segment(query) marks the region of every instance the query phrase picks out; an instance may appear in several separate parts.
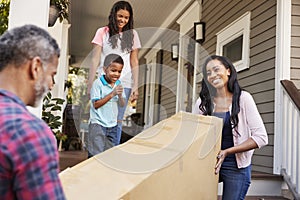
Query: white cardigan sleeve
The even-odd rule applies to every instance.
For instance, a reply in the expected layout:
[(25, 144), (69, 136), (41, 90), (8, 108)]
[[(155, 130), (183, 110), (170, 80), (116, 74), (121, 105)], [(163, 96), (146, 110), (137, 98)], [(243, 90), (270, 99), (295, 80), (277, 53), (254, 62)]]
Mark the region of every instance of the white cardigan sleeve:
[(195, 114), (204, 114), (200, 111), (199, 107), (201, 103), (201, 101), (200, 97), (199, 97), (196, 102), (192, 110), (192, 113)]

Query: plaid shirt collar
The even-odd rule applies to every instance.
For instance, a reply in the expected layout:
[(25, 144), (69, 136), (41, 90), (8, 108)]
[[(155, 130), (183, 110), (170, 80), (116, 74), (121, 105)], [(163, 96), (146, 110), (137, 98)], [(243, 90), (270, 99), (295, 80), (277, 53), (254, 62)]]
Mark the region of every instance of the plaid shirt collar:
[(26, 106), (22, 100), (17, 96), (13, 93), (9, 91), (2, 89), (0, 89), (0, 96), (5, 96), (10, 99), (17, 103), (18, 104), (19, 104), (24, 107), (26, 107)]

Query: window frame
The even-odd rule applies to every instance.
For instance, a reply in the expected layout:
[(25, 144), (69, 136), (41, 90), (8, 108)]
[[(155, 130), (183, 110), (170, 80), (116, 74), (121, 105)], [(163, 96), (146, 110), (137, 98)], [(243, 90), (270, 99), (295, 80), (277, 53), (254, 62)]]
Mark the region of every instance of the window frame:
[(233, 63), (236, 68), (237, 71), (240, 71), (249, 68), (250, 46), (250, 30), (251, 16), (251, 12), (248, 11), (230, 24), (217, 33), (216, 32), (217, 40), (216, 54), (223, 56), (223, 46), (224, 46), (235, 39), (243, 35), (242, 52), (242, 59)]

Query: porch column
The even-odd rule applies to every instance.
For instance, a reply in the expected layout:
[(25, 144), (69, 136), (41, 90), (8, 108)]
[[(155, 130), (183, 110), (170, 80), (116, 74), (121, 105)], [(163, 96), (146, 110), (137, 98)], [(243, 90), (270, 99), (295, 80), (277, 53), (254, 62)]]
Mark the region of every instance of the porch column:
[(273, 174), (279, 174), (282, 167), (283, 151), (282, 145), (283, 141), (282, 133), (283, 134), (281, 125), (283, 120), (282, 116), (283, 96), (283, 89), (281, 85), (280, 81), (285, 79), (290, 80), (290, 75), (291, 45), (291, 14), (292, 0), (277, 0), (276, 30), (276, 48), (275, 71), (275, 102), (274, 125), (274, 149)]
[[(10, 29), (27, 24), (33, 24), (45, 29), (47, 29), (48, 25), (49, 1), (51, 0), (11, 0), (10, 3), (10, 9), (9, 18), (8, 29)], [(39, 105), (39, 106), (35, 108), (27, 106), (28, 110), (38, 117), (41, 118), (42, 108), (42, 104)]]
[(19, 26), (27, 24), (33, 24), (41, 27), (45, 29), (46, 29), (48, 25), (48, 21), (49, 5), (50, 0), (25, 0), (27, 1), (21, 0), (11, 0), (10, 5), (9, 21), (8, 28), (10, 29)]
[[(64, 99), (66, 100), (66, 94), (64, 86), (66, 81), (68, 77), (69, 62), (68, 41), (68, 35), (69, 29), (71, 25), (65, 20), (61, 23), (60, 24), (59, 19), (58, 19), (53, 27), (48, 27), (48, 30), (51, 36), (54, 37), (59, 45), (60, 49), (60, 54), (59, 63), (57, 71), (57, 73), (54, 78), (55, 82), (55, 84), (51, 92), (53, 97)], [(62, 111), (56, 111), (56, 114), (61, 116), (61, 122), (63, 119), (63, 113), (65, 106), (68, 103), (65, 101), (63, 106)]]
[[(47, 30), (52, 37), (56, 39), (61, 51), (60, 54), (58, 70), (57, 74), (55, 77), (55, 82), (56, 82), (52, 91), (52, 96), (65, 99), (64, 86), (65, 80), (67, 79), (68, 69), (68, 32), (70, 25), (67, 21), (60, 23), (58, 19), (53, 27), (48, 27), (49, 7), (50, 0), (11, 0), (10, 6), (9, 23), (9, 29), (19, 26), (27, 24), (33, 24), (38, 26)], [(28, 110), (41, 119), (42, 109), (42, 103), (36, 108), (31, 107), (27, 106)]]

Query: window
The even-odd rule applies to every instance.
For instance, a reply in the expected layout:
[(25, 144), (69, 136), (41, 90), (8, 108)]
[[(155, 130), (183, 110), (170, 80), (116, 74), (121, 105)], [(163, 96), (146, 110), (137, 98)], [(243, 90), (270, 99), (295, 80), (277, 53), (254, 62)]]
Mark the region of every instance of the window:
[(223, 55), (229, 58), (232, 62), (236, 62), (240, 60), (242, 60), (242, 44), (243, 38), (244, 37), (240, 36), (239, 37), (235, 39), (227, 44), (223, 46)]
[(217, 36), (217, 45), (216, 54), (225, 56), (229, 58), (233, 63), (237, 71), (240, 71), (249, 68), (249, 54), (250, 32), (250, 12), (246, 12), (246, 13), (233, 22), (216, 34)]

